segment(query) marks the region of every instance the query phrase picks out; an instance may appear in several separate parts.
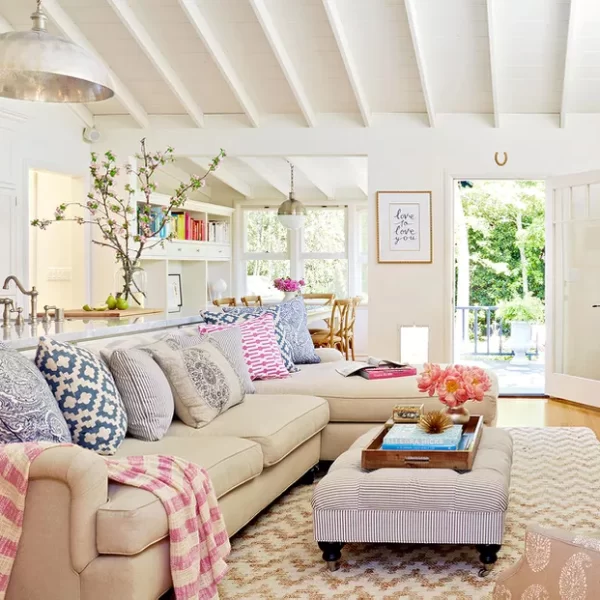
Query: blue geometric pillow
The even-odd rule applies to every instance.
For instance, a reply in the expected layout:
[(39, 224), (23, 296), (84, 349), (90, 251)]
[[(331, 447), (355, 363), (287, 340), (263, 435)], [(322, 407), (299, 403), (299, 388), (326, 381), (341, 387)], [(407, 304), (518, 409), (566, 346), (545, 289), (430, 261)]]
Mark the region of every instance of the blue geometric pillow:
[[(274, 319), (275, 334), (282, 357), (285, 366), (289, 372), (296, 372), (299, 370), (294, 364), (292, 356), (292, 346), (290, 342), (287, 338), (287, 331), (283, 324), (280, 313), (273, 311)], [(252, 319), (258, 318), (260, 314), (247, 313), (237, 314), (226, 312), (206, 311), (202, 311), (201, 315), (208, 324), (225, 325), (238, 323)]]
[(69, 429), (54, 397), (41, 373), (31, 361), (22, 354), (0, 343), (0, 444), (34, 442), (45, 441), (59, 443), (72, 442)]
[(56, 399), (70, 430), (73, 443), (103, 455), (113, 455), (124, 439), (127, 429), (127, 419), (125, 410), (112, 375), (103, 361), (87, 350), (70, 344), (42, 337), (39, 341), (35, 361)]
[(237, 315), (246, 313), (260, 315), (269, 312), (273, 313), (284, 329), (286, 338), (290, 343), (292, 350), (292, 359), (295, 364), (313, 364), (321, 362), (320, 358), (315, 352), (315, 348), (308, 328), (306, 306), (302, 297), (298, 297), (275, 306), (263, 307), (223, 307), (227, 313)]

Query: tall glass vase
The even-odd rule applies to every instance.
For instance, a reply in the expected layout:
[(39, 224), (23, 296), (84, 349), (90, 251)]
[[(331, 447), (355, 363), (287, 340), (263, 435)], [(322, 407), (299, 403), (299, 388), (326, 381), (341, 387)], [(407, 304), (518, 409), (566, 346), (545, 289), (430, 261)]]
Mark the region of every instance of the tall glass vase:
[(147, 295), (147, 273), (138, 263), (135, 265), (123, 265), (117, 272), (115, 276), (115, 292), (127, 300), (131, 308), (144, 308)]

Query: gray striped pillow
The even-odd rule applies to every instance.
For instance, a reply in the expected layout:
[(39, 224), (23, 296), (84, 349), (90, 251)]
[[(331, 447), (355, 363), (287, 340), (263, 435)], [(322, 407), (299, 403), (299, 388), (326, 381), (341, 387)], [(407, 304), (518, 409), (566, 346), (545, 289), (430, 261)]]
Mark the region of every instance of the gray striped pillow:
[(110, 357), (110, 368), (125, 407), (128, 419), (128, 432), (131, 436), (146, 441), (158, 441), (164, 436), (172, 421), (174, 413), (174, 399), (169, 382), (159, 366), (148, 352), (137, 349), (130, 349), (122, 350), (116, 349)]

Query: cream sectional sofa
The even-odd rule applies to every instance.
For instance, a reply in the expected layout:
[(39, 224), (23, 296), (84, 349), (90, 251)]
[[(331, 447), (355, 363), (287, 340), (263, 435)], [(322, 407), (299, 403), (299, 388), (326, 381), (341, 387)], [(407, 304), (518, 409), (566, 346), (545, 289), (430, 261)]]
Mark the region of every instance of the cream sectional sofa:
[[(176, 419), (163, 439), (155, 443), (126, 438), (116, 456), (157, 453), (181, 456), (206, 468), (212, 480), (229, 534), (233, 535), (321, 460), (332, 460), (373, 424), (387, 420), (395, 403), (422, 401), (430, 408), (437, 403), (417, 393), (414, 380), (369, 382), (360, 378), (345, 379), (335, 372), (342, 358), (336, 350), (321, 350), (322, 364), (304, 366), (300, 372), (285, 380), (256, 382), (258, 391), (202, 429), (192, 429)], [(149, 492), (109, 482), (103, 457), (75, 446), (49, 449), (33, 462), (25, 509), (23, 534), (6, 600), (152, 600), (158, 598), (171, 587), (167, 518), (159, 500)], [(129, 336), (81, 344), (97, 352), (103, 347), (141, 344), (158, 338), (156, 333), (149, 336)], [(481, 411), (490, 425), (494, 422), (496, 405), (495, 394), (490, 394), (483, 403), (472, 406), (473, 412)]]

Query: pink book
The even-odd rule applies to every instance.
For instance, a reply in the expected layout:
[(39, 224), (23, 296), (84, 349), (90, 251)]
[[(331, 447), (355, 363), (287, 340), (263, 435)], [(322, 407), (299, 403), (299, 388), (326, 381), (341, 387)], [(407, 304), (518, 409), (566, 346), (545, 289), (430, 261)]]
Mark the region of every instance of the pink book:
[(417, 373), (417, 369), (413, 367), (380, 366), (382, 367), (367, 367), (358, 372), (359, 375), (364, 378), (370, 380), (394, 378), (411, 376), (415, 376)]

